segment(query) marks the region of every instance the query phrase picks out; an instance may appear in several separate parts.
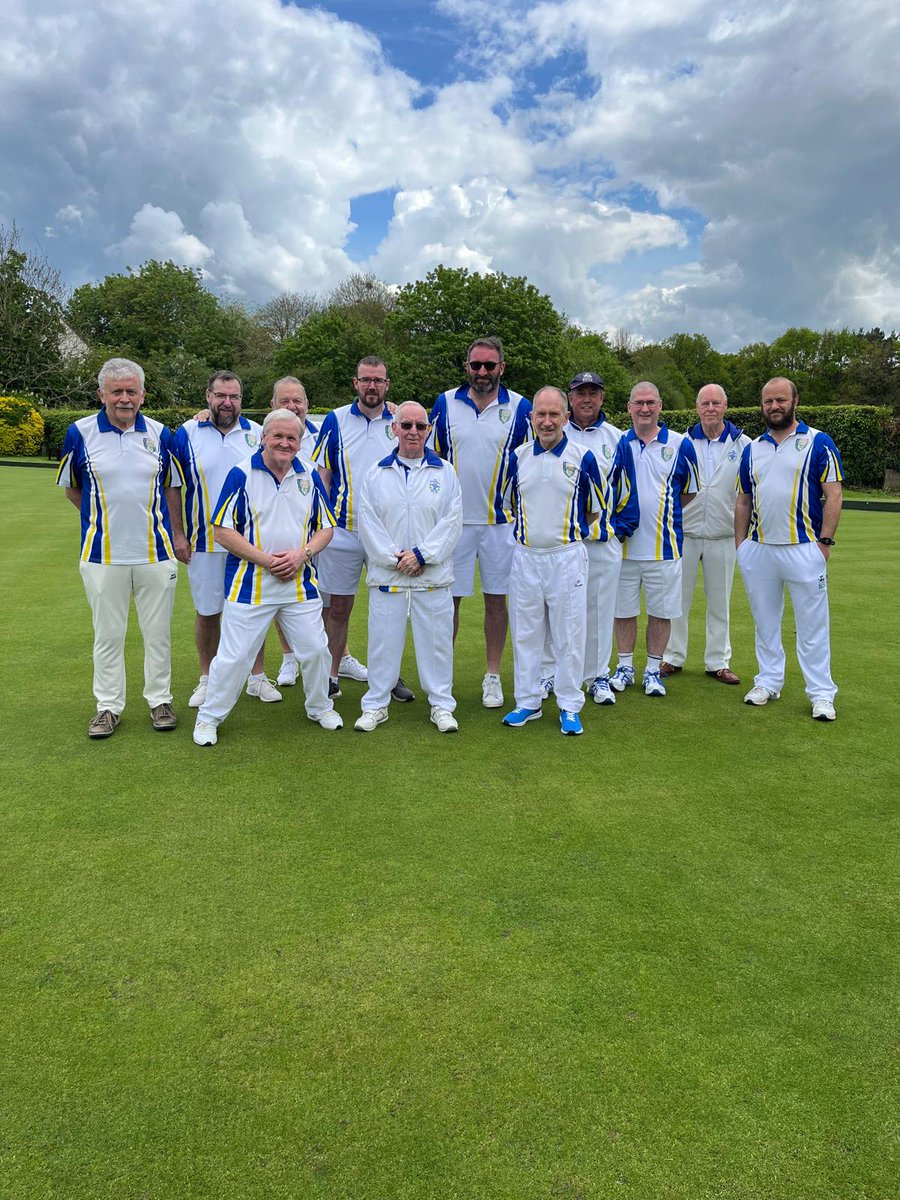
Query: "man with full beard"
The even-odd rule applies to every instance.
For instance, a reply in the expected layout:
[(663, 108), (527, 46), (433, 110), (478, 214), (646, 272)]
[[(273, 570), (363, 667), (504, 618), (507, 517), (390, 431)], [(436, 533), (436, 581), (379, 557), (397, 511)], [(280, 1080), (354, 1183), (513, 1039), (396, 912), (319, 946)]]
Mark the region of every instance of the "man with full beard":
[(756, 648), (759, 670), (744, 702), (759, 707), (779, 698), (785, 675), (785, 656), (781, 636), (785, 585), (790, 592), (795, 617), (797, 654), (814, 720), (835, 720), (834, 698), (837, 689), (831, 677), (826, 563), (830, 556), (841, 511), (843, 470), (839, 454), (832, 438), (796, 419), (798, 393), (793, 381), (776, 376), (761, 389), (761, 412), (768, 430), (744, 449), (737, 481), (738, 494), (735, 513), (735, 537), (737, 556), (755, 625)]

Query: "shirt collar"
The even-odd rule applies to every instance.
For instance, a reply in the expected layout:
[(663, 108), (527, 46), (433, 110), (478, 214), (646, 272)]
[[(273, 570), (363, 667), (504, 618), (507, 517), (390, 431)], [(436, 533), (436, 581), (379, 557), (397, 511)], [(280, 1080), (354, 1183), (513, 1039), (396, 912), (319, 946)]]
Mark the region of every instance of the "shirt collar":
[[(786, 441), (791, 437), (809, 433), (809, 427), (803, 421), (798, 421), (797, 428), (783, 440)], [(767, 429), (760, 437), (760, 440), (767, 440), (777, 447), (779, 445), (771, 435)]]
[(380, 417), (370, 417), (360, 409), (357, 397), (352, 403), (350, 407), (352, 414), (368, 421), (387, 419), (393, 421), (393, 416), (387, 408), (383, 408), (382, 413)]
[(137, 412), (135, 421), (133, 426), (125, 430), (121, 429), (110, 421), (107, 415), (104, 407), (101, 407), (98, 416), (98, 427), (101, 432), (115, 432), (119, 434), (127, 433), (133, 430), (137, 432), (147, 432), (147, 425), (140, 410)]
[[(665, 444), (669, 438), (669, 431), (665, 424), (660, 423), (660, 428), (658, 433), (653, 440), (659, 441), (661, 444)], [(633, 427), (625, 433), (626, 439), (631, 441), (640, 440)], [(651, 443), (641, 443), (645, 445)]]
[(533, 443), (533, 454), (536, 456), (540, 454), (550, 452), (559, 458), (568, 442), (567, 436), (564, 432), (560, 441), (555, 447), (548, 451), (543, 448), (536, 437)]
[[(466, 384), (458, 388), (455, 394), (455, 398), (466, 402), (478, 411), (477, 406), (470, 396), (470, 386)], [(498, 392), (497, 403), (502, 405), (510, 403), (510, 398), (508, 390), (501, 384)]]
[[(424, 465), (427, 466), (442, 469), (445, 465), (444, 461), (431, 449), (426, 447), (424, 455)], [(384, 468), (390, 468), (399, 461), (399, 448), (396, 446), (392, 453), (377, 463), (378, 466)]]

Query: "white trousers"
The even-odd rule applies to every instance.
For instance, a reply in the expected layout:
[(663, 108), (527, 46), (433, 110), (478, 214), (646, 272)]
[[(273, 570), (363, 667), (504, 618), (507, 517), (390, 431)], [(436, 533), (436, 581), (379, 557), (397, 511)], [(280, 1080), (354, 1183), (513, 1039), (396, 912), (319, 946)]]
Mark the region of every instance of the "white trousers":
[(541, 661), (548, 622), (554, 649), (554, 692), (560, 710), (579, 712), (584, 704), (584, 694), (581, 689), (585, 653), (588, 561), (584, 543), (579, 542), (550, 551), (533, 551), (517, 543), (514, 551), (510, 579), (510, 621), (513, 638), (515, 699), (517, 706), (535, 709), (541, 706)]
[(131, 565), (106, 565), (81, 562), (80, 572), (92, 614), (94, 634), (93, 653), (93, 688), (98, 711), (109, 710), (118, 715), (124, 710), (126, 699), (125, 656), (124, 651), (131, 599), (133, 595), (144, 645), (144, 697), (151, 708), (172, 701), (171, 680), (171, 624), (177, 581), (177, 564), (174, 559), (162, 562)]
[(451, 712), (457, 707), (452, 692), (453, 666), (453, 600), (448, 586), (429, 589), (407, 588), (397, 592), (382, 592), (376, 587), (369, 588), (367, 668), (369, 686), (361, 701), (362, 711), (387, 708), (399, 674), (407, 630), (407, 621), (411, 621), (418, 674), (430, 704)]
[(687, 658), (689, 613), (696, 586), (699, 563), (703, 563), (703, 587), (706, 600), (705, 643), (705, 670), (714, 671), (729, 667), (732, 654), (729, 634), (730, 616), (730, 601), (735, 565), (735, 549), (732, 537), (709, 539), (684, 536), (682, 559), (682, 612), (680, 617), (672, 618), (670, 637), (664, 656), (666, 662), (683, 667)]
[(748, 539), (741, 544), (737, 556), (755, 625), (756, 650), (759, 672), (755, 677), (755, 684), (773, 691), (781, 691), (785, 677), (785, 657), (781, 634), (785, 586), (790, 593), (795, 619), (797, 656), (810, 700), (822, 699), (832, 702), (837, 691), (830, 672), (829, 616), (826, 561), (816, 543), (805, 543), (793, 546), (760, 544)]
[[(613, 643), (614, 618), (618, 585), (622, 562), (622, 546), (617, 538), (607, 542), (588, 541), (584, 543), (588, 560), (588, 573), (585, 651), (582, 678), (585, 682), (592, 682), (596, 677), (609, 675)], [(554, 675), (555, 656), (549, 626), (541, 663), (541, 678), (548, 678)]]
[(305, 712), (314, 720), (335, 706), (328, 696), (328, 674), (331, 660), (322, 619), (322, 605), (320, 600), (253, 605), (226, 600), (222, 618), (219, 647), (210, 667), (207, 697), (197, 714), (199, 719), (217, 725), (225, 719), (234, 706), (273, 619), (277, 617), (281, 629), (299, 663), (305, 695)]

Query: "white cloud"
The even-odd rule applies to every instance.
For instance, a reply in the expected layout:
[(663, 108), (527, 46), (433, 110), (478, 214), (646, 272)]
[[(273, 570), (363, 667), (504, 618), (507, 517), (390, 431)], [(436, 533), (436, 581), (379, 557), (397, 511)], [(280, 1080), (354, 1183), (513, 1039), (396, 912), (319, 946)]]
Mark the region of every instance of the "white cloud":
[[(74, 284), (154, 255), (199, 267), (221, 292), (257, 300), (284, 289), (326, 289), (358, 266), (374, 269), (391, 284), (418, 277), (438, 262), (526, 275), (579, 322), (599, 329), (623, 325), (646, 337), (697, 329), (725, 347), (776, 335), (790, 324), (900, 325), (896, 247), (900, 162), (896, 116), (900, 103), (898, 16), (885, 0), (823, 0), (815, 7), (788, 0), (722, 6), (719, 0), (542, 0), (438, 0), (439, 11), (458, 20), (462, 34), (454, 81), (431, 87), (392, 66), (375, 33), (325, 11), (264, 0), (173, 0), (165, 5), (107, 0), (86, 6), (67, 0), (8, 0), (0, 56), (0, 152), (8, 165), (0, 207), (26, 231), (49, 229), (55, 259)], [(361, 264), (352, 259), (351, 201), (387, 189), (396, 190), (394, 215), (375, 253)]]

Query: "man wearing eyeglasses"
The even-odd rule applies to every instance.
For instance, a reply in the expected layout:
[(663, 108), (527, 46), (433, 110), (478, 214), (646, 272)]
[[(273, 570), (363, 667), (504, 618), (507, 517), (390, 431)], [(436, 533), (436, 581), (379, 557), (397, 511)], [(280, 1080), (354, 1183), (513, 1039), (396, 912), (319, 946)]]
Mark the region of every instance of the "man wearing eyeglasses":
[[(242, 415), (242, 383), (237, 375), (227, 370), (219, 370), (212, 375), (207, 384), (205, 413), (186, 422), (175, 435), (174, 452), (183, 472), (186, 526), (191, 552), (188, 574), (195, 611), (195, 639), (199, 661), (199, 680), (188, 702), (191, 708), (200, 708), (206, 699), (210, 665), (218, 650), (225, 597), (225, 567), (227, 555), (223, 547), (214, 541), (212, 526), (213, 509), (230, 469), (251, 455), (260, 445), (261, 427)], [(247, 694), (268, 703), (281, 701), (281, 695), (265, 676), (263, 664), (264, 651), (260, 650), (247, 683)]]
[(483, 705), (488, 708), (501, 708), (503, 697), (499, 671), (508, 628), (507, 597), (514, 544), (510, 512), (504, 506), (504, 487), (512, 452), (530, 439), (530, 400), (502, 385), (501, 378), (505, 369), (501, 339), (492, 336), (477, 338), (467, 349), (467, 384), (439, 395), (431, 413), (435, 453), (453, 464), (459, 478), (463, 501), (463, 532), (454, 556), (454, 632), (458, 631), (461, 598), (473, 595), (476, 561), (483, 595), (486, 666), (482, 692)]
[(659, 420), (663, 402), (655, 384), (643, 380), (632, 389), (627, 407), (633, 426), (626, 434), (626, 444), (635, 468), (640, 515), (638, 529), (625, 540), (616, 604), (615, 631), (619, 663), (609, 682), (618, 693), (635, 684), (633, 657), (637, 636), (637, 618), (641, 610), (640, 593), (644, 591), (647, 614), (646, 644), (647, 661), (642, 684), (647, 697), (664, 697), (667, 691), (659, 672), (670, 633), (672, 619), (681, 613), (682, 506), (687, 505), (700, 490), (699, 465), (691, 439), (668, 430)]
[(442, 734), (458, 730), (452, 688), (453, 664), (453, 604), (449, 588), (453, 575), (452, 556), (462, 529), (462, 501), (458, 478), (451, 467), (425, 446), (430, 427), (425, 410), (416, 402), (401, 403), (393, 420), (396, 448), (369, 471), (361, 487), (359, 502), (361, 540), (367, 556), (369, 654), (368, 659), (369, 688), (362, 700), (362, 712), (354, 728), (368, 733), (387, 720), (393, 682), (398, 677), (408, 623), (411, 619), (418, 672), (431, 707), (430, 720)]
[[(348, 663), (345, 654), (349, 621), (366, 556), (359, 535), (358, 498), (355, 491), (368, 472), (394, 445), (393, 417), (385, 404), (390, 382), (384, 361), (376, 356), (367, 356), (359, 361), (353, 383), (357, 398), (351, 404), (331, 411), (323, 421), (312, 457), (323, 480), (337, 523), (331, 543), (318, 562), (319, 586), (332, 597), (326, 613), (326, 629), (332, 658), (329, 689), (332, 698), (340, 695), (339, 675), (343, 675), (363, 681), (367, 680), (367, 669), (354, 659)], [(413, 693), (399, 677), (392, 691), (394, 699), (407, 703), (415, 698)]]

